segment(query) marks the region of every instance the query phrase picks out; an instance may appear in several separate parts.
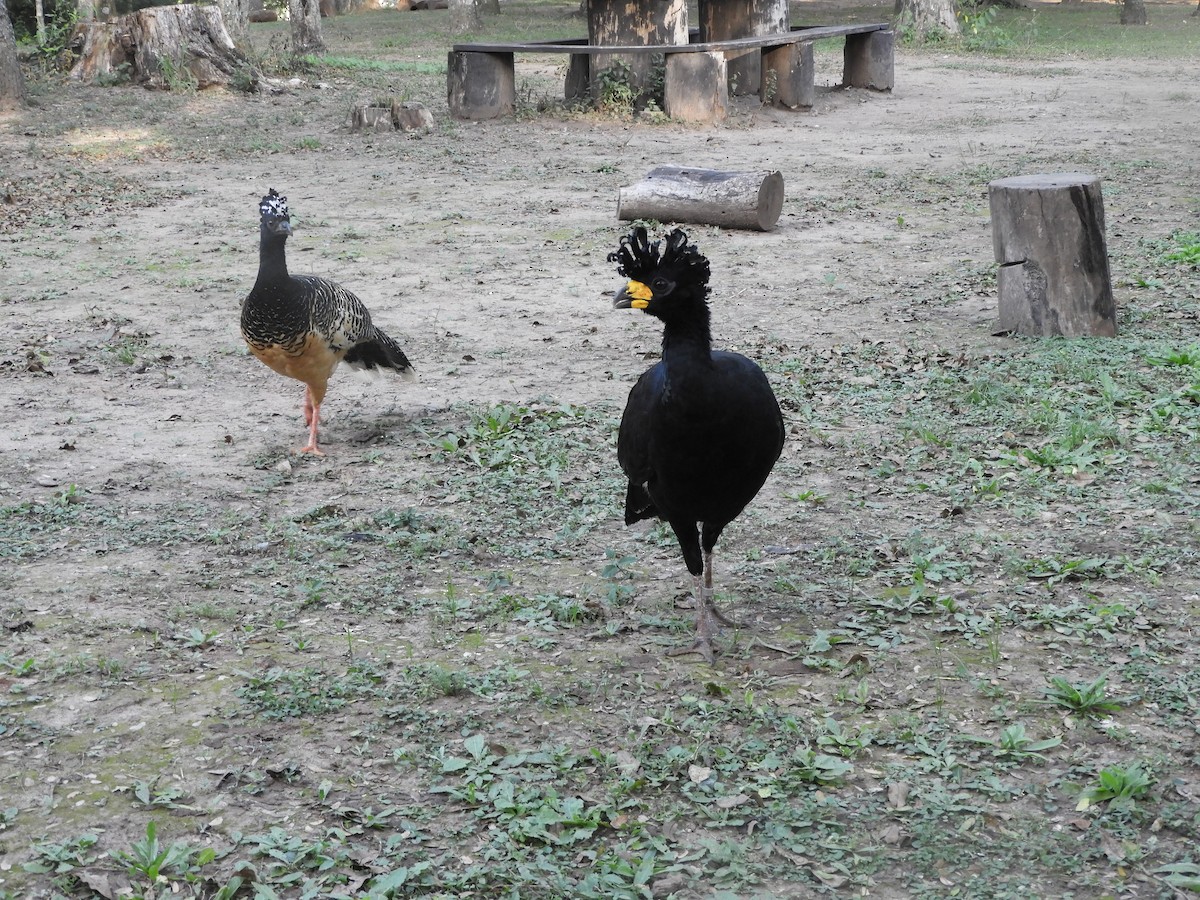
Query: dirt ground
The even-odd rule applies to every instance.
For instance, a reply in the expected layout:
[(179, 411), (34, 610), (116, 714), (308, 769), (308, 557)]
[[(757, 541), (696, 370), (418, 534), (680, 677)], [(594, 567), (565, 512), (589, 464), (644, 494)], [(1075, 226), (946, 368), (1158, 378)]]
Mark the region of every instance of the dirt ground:
[[(128, 88), (65, 87), (0, 126), (0, 413), (0, 505), (5, 511), (0, 631), (0, 896), (146, 892), (145, 881), (98, 851), (130, 848), (153, 818), (162, 836), (218, 851), (217, 862), (181, 867), (158, 885), (210, 896), (247, 858), (279, 896), (352, 896), (371, 878), (398, 866), (391, 842), (417, 831), (414, 809), (434, 809), (416, 856), (462, 872), (495, 822), (427, 792), (454, 770), (404, 762), (407, 747), (464, 754), (462, 739), (483, 732), (497, 756), (547, 745), (635, 754), (666, 698), (760, 696), (809, 727), (869, 668), (876, 733), (902, 713), (921, 719), (933, 683), (896, 647), (848, 642), (838, 674), (771, 649), (839, 627), (865, 591), (851, 577), (804, 579), (859, 538), (863, 558), (916, 527), (936, 533), (951, 497), (871, 496), (869, 474), (882, 459), (902, 457), (894, 429), (844, 409), (817, 428), (809, 410), (840, 403), (788, 368), (794, 361), (879, 351), (909, 364), (1012, 354), (1013, 340), (990, 334), (996, 316), (986, 181), (1015, 173), (1078, 171), (1102, 174), (1116, 297), (1127, 328), (1137, 293), (1139, 240), (1200, 226), (1200, 60), (995, 60), (900, 50), (893, 94), (825, 89), (811, 113), (740, 106), (724, 126), (697, 128), (593, 116), (528, 116), (477, 124), (450, 121), (435, 78), (419, 84), (439, 126), (423, 138), (349, 133), (345, 113), (363, 89), (348, 78), (249, 96), (215, 91), (178, 97)], [(782, 172), (788, 199), (772, 233), (688, 229), (711, 262), (715, 341), (762, 359), (786, 398), (790, 443), (768, 487), (722, 542), (720, 589), (750, 628), (712, 668), (662, 651), (687, 639), (684, 569), (662, 532), (623, 528), (612, 431), (629, 386), (656, 352), (660, 332), (648, 318), (611, 308), (617, 191), (660, 163)], [(417, 384), (336, 374), (323, 413), (325, 458), (302, 457), (301, 390), (248, 357), (238, 332), (239, 304), (256, 277), (257, 199), (271, 186), (287, 194), (297, 228), (288, 248), (291, 270), (329, 276), (357, 292), (418, 368)], [(725, 825), (649, 803), (631, 810), (647, 831), (661, 827), (655, 896), (809, 896), (839, 888), (882, 897), (1019, 894), (1020, 852), (989, 869), (984, 838), (946, 830), (971, 861), (904, 861), (926, 843), (865, 839), (837, 851), (769, 849), (740, 868), (698, 848)], [(1190, 836), (1136, 822), (1110, 840), (1080, 824), (1064, 788), (1055, 805), (1035, 791), (974, 815), (975, 829), (1083, 831), (1099, 849), (1082, 863), (1028, 863), (1041, 896), (1171, 896), (1163, 875), (1125, 856), (1129, 837), (1159, 865), (1186, 857)], [(568, 462), (493, 494), (468, 452), (541, 453), (505, 444), (504, 410), (567, 444)], [(309, 840), (335, 826), (363, 840), (327, 870), (345, 876), (336, 885), (293, 859), (290, 882), (244, 838), (273, 828)], [(273, 715), (264, 696), (273, 670), (356, 686), (323, 711)], [(1196, 571), (1159, 572), (1155, 623), (1180, 647), (1196, 638)], [(1042, 682), (1021, 653), (1072, 653), (1010, 634), (999, 637), (1002, 691), (1034, 699)], [(861, 760), (842, 787), (823, 787), (843, 804), (888, 796), (891, 746)], [(441, 888), (451, 896), (586, 896), (585, 890), (511, 879), (490, 887), (476, 874), (473, 888)], [(1195, 819), (1200, 773), (1185, 743), (1148, 741), (1162, 752)], [(569, 599), (577, 612), (557, 624), (496, 610), (496, 597)], [(986, 562), (991, 546), (980, 536), (974, 588), (982, 606), (1025, 589)], [(26, 865), (83, 832), (100, 839), (55, 875)], [(1121, 747), (1092, 730), (1055, 764), (1113, 760)], [(1014, 516), (1005, 527), (1050, 542), (1064, 520)], [(432, 670), (497, 682), (503, 689), (430, 689)], [(951, 703), (941, 714), (966, 729), (993, 701)], [(580, 843), (565, 868), (586, 871), (596, 847)], [(837, 81), (837, 57), (820, 56), (819, 84)], [(362, 824), (371, 808), (399, 810), (380, 828)], [(1194, 530), (1176, 510), (1180, 546), (1194, 549)], [(1121, 531), (1100, 530), (1096, 544), (1121, 549)], [(682, 782), (717, 765), (698, 756)], [(609, 845), (629, 831), (609, 815)], [(571, 767), (562, 784), (594, 783)], [(533, 678), (541, 696), (511, 693)], [(437, 893), (410, 885), (395, 897)]]

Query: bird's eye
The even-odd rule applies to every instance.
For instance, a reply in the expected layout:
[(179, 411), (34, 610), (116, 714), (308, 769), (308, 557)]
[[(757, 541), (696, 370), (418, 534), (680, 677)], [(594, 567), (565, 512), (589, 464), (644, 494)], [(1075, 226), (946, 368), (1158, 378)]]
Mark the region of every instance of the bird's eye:
[(670, 286), (669, 281), (661, 276), (656, 276), (650, 283), (651, 289), (656, 293), (664, 293)]

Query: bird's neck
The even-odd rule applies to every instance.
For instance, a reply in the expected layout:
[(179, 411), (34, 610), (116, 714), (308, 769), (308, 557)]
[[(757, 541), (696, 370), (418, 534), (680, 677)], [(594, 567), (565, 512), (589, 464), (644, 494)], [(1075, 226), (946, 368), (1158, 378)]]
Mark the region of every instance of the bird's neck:
[(270, 234), (264, 229), (260, 236), (260, 263), (257, 281), (261, 284), (283, 282), (289, 278), (285, 250), (286, 236)]
[(692, 315), (685, 319), (672, 321), (664, 323), (662, 350), (662, 358), (669, 369), (675, 361), (698, 360), (711, 360), (711, 336), (707, 308), (702, 315)]

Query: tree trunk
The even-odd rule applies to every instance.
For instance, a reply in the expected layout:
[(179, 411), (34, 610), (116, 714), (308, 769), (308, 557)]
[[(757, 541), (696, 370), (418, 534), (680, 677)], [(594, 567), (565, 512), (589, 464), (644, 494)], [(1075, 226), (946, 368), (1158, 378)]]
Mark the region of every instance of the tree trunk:
[(451, 31), (456, 34), (474, 31), (480, 28), (482, 24), (480, 13), (475, 0), (449, 0), (448, 8), (450, 13), (451, 23)]
[(249, 65), (247, 59), (234, 45), (224, 26), (219, 8), (215, 6), (185, 5), (147, 8), (119, 18), (113, 23), (101, 22), (78, 26), (83, 33), (83, 48), (71, 74), (71, 79), (88, 82), (98, 77), (125, 71), (131, 80), (153, 87), (167, 88), (188, 87), (200, 88), (228, 84), (236, 71)]
[(250, 49), (250, 41), (248, 27), (250, 8), (250, 0), (218, 0), (226, 30), (236, 47), (240, 50), (245, 51)]
[[(700, 40), (704, 42), (787, 33), (790, 28), (789, 3), (785, 0), (753, 0), (735, 3), (728, 0), (700, 0), (698, 11)], [(738, 57), (727, 54), (731, 93), (738, 95), (758, 94), (761, 86), (761, 52), (756, 50)]]
[(46, 39), (46, 33), (45, 18), (43, 0), (35, 0), (35, 10), (36, 32), (37, 43), (39, 47), (44, 46)]
[[(614, 45), (638, 46), (689, 43), (688, 8), (685, 0), (648, 3), (637, 0), (591, 0), (587, 7), (589, 43), (597, 46)], [(618, 82), (627, 74), (628, 87), (634, 95), (648, 94), (654, 80), (655, 59), (653, 54), (596, 54), (591, 57), (591, 89), (593, 98), (600, 99), (604, 74), (611, 73)]]
[(289, 0), (289, 13), (291, 24), (292, 52), (297, 56), (312, 53), (324, 53), (327, 48), (322, 36), (320, 6), (319, 0)]
[(1123, 25), (1148, 25), (1148, 20), (1147, 13), (1144, 0), (1124, 0), (1120, 17), (1120, 23)]
[(0, 110), (16, 109), (24, 104), (24, 82), (17, 57), (15, 38), (7, 7), (7, 0), (0, 0)]
[(895, 13), (895, 27), (898, 32), (910, 32), (921, 41), (936, 32), (940, 32), (949, 35), (958, 35), (961, 31), (956, 17), (953, 0), (896, 0)]

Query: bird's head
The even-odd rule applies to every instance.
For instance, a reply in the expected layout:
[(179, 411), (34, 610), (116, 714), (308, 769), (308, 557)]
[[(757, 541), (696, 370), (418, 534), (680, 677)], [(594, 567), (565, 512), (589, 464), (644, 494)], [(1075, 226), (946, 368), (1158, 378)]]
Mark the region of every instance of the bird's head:
[(292, 233), (290, 218), (286, 197), (279, 194), (273, 187), (260, 201), (261, 228), (265, 234), (277, 235), (286, 237)]
[(664, 320), (706, 304), (710, 271), (709, 263), (681, 229), (675, 229), (665, 238), (665, 248), (660, 252), (660, 241), (650, 242), (645, 227), (638, 226), (629, 235), (622, 237), (619, 249), (608, 256), (607, 261), (617, 263), (618, 272), (628, 280), (616, 294), (614, 308), (635, 308)]

